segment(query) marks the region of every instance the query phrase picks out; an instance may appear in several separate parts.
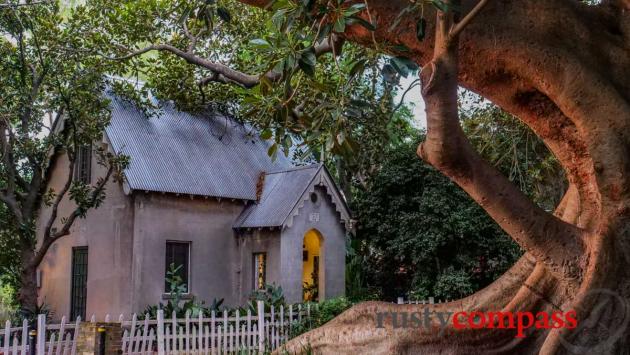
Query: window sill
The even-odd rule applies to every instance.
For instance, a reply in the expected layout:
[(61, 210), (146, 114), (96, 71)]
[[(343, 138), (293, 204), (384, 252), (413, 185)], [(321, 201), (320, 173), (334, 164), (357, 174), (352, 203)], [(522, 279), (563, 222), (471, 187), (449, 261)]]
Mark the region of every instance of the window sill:
[[(192, 294), (188, 293), (184, 294), (182, 294), (181, 297), (182, 300), (189, 300), (193, 298), (194, 297)], [(169, 300), (175, 298), (169, 293), (163, 293), (162, 295), (162, 299), (165, 300)]]

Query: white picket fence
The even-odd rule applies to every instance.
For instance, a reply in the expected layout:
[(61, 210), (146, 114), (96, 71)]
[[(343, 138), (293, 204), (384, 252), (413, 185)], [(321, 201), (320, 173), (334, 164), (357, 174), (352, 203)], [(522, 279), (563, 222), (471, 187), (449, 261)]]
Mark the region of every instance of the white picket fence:
[[(36, 328), (36, 336), (34, 340), (37, 355), (75, 355), (76, 351), (76, 345), (75, 332), (80, 322), (80, 317), (73, 323), (67, 323), (64, 316), (59, 324), (46, 325), (46, 316), (42, 314), (38, 316)], [(27, 320), (23, 320), (22, 325), (18, 327), (12, 327), (11, 321), (6, 321), (4, 330), (0, 334), (2, 355), (25, 355), (30, 354), (32, 344), (29, 338), (29, 326)]]
[(167, 319), (163, 311), (159, 310), (156, 319), (146, 318), (140, 321), (135, 314), (130, 321), (121, 321), (124, 330), (122, 343), (123, 354), (127, 355), (164, 354), (218, 354), (231, 353), (248, 354), (274, 350), (278, 348), (289, 339), (292, 326), (302, 321), (303, 317), (310, 317), (311, 304), (276, 308), (272, 306), (269, 312), (265, 313), (263, 302), (258, 302), (256, 315), (249, 310), (243, 316), (236, 311), (231, 314), (227, 311), (217, 313), (203, 314), (193, 318), (188, 315), (178, 319), (174, 313)]
[[(169, 318), (159, 309), (156, 319), (152, 319), (147, 315), (140, 321), (135, 313), (130, 320), (125, 320), (122, 314), (117, 319), (123, 329), (121, 350), (123, 355), (174, 354), (218, 354), (233, 353), (244, 354), (261, 353), (279, 348), (290, 338), (292, 327), (311, 315), (311, 304), (272, 307), (265, 313), (264, 302), (258, 301), (256, 313), (248, 309), (245, 315), (235, 311), (213, 312), (192, 318), (188, 314), (183, 318), (177, 318), (174, 312)], [(46, 315), (39, 315), (34, 329), (37, 333), (31, 341), (28, 321), (24, 320), (17, 328), (7, 321), (0, 335), (0, 355), (31, 355), (31, 347), (34, 342), (36, 355), (76, 355), (77, 330), (81, 321), (80, 317), (73, 323), (68, 323), (64, 316), (59, 324), (47, 324)], [(105, 323), (112, 322), (107, 314), (104, 319)], [(89, 321), (95, 323), (97, 318), (93, 315)]]
[(397, 302), (397, 304), (423, 304), (421, 305), (428, 304), (435, 304), (448, 303), (449, 301), (448, 299), (444, 300), (444, 301), (440, 299), (436, 302), (433, 296), (428, 298), (430, 299), (426, 300), (406, 300), (402, 297), (398, 297)]

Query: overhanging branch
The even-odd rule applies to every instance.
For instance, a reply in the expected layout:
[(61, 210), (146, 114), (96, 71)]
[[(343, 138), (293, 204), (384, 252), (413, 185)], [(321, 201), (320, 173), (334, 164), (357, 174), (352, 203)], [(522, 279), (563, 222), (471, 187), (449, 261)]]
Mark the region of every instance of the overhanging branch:
[[(228, 84), (235, 84), (245, 88), (251, 88), (259, 84), (262, 77), (264, 77), (273, 82), (280, 80), (282, 78), (281, 74), (272, 71), (257, 75), (244, 73), (229, 67), (229, 66), (202, 58), (195, 54), (191, 47), (185, 51), (169, 44), (158, 44), (148, 46), (144, 48), (133, 51), (123, 56), (115, 57), (104, 56), (111, 60), (126, 60), (153, 51), (161, 51), (173, 54), (189, 63), (208, 70), (212, 72), (212, 74), (200, 80), (199, 85), (203, 86), (211, 82), (216, 82)], [(339, 56), (344, 42), (343, 38), (333, 34), (329, 37), (318, 43), (313, 46), (314, 54), (318, 57), (326, 53), (332, 52)]]

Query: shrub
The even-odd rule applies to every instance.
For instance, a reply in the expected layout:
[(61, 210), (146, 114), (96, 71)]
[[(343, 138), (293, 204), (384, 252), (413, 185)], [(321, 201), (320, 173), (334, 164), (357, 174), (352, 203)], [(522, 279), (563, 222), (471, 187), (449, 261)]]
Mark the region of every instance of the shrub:
[(314, 307), (311, 307), (311, 316), (303, 318), (301, 322), (294, 325), (291, 330), (291, 337), (294, 337), (316, 328), (320, 327), (351, 307), (354, 304), (344, 297), (338, 297), (322, 301)]

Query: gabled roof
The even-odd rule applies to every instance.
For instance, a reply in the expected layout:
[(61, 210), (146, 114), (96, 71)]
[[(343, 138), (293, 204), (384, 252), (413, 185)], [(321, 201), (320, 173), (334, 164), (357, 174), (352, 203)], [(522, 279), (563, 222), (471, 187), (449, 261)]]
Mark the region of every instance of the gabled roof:
[(320, 164), (313, 165), (272, 172), (265, 174), (262, 194), (259, 202), (250, 204), (237, 219), (234, 224), (234, 228), (284, 227), (291, 226), (293, 218), (299, 214), (299, 210), (317, 186), (321, 186), (325, 188), (342, 220), (350, 230), (351, 217), (343, 196), (341, 195), (326, 168)]
[(135, 106), (120, 99), (111, 97), (111, 123), (106, 129), (106, 134), (115, 152), (131, 156), (130, 166), (124, 172), (127, 183), (132, 190), (153, 191), (248, 200), (256, 200), (257, 195), (256, 186), (261, 172), (288, 169), (294, 165), (280, 153), (274, 163), (267, 153), (270, 144), (264, 141), (252, 130), (224, 116), (210, 113), (205, 115), (194, 115), (176, 110), (172, 105), (167, 105), (154, 117), (147, 118), (145, 114)]

